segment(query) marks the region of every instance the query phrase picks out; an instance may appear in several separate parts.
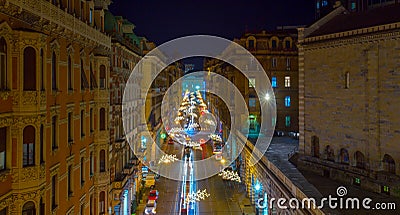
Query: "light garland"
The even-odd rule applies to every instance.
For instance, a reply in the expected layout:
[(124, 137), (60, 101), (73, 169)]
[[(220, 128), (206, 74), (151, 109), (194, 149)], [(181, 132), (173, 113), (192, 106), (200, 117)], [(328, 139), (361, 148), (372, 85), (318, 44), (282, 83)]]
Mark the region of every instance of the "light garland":
[(170, 155), (166, 154), (162, 156), (159, 161), (158, 164), (163, 163), (172, 163), (178, 160), (178, 158), (177, 160), (175, 153), (174, 155)]
[(203, 200), (211, 195), (207, 193), (206, 189), (202, 190), (204, 191), (199, 190), (196, 192), (188, 193), (186, 197), (186, 202), (191, 203), (199, 202), (199, 201)]
[(217, 175), (222, 176), (223, 179), (228, 180), (235, 181), (240, 183), (241, 181), (240, 177), (237, 172), (229, 171), (230, 170), (225, 170), (221, 172)]

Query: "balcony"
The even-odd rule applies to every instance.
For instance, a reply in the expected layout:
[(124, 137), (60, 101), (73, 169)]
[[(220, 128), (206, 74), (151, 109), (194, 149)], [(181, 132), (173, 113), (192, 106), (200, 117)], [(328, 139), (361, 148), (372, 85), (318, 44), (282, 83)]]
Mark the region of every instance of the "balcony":
[(48, 1), (40, 0), (14, 0), (12, 1), (6, 1), (5, 9), (10, 7), (9, 3), (18, 7), (20, 11), (24, 10), (29, 12), (37, 16), (42, 20), (46, 20), (61, 27), (68, 31), (78, 35), (84, 38), (111, 49), (111, 38), (92, 27), (81, 21), (63, 10), (52, 4)]

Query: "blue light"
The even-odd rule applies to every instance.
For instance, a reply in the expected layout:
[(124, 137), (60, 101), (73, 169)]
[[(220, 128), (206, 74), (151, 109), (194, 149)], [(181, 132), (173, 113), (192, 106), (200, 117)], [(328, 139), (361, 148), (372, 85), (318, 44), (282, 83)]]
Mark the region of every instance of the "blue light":
[(200, 86), (197, 85), (195, 88), (198, 90), (200, 89)]
[(277, 86), (277, 80), (275, 76), (273, 77), (272, 78), (272, 83), (271, 84), (273, 88), (276, 88)]
[(258, 191), (261, 189), (261, 186), (258, 182), (255, 186), (255, 190)]

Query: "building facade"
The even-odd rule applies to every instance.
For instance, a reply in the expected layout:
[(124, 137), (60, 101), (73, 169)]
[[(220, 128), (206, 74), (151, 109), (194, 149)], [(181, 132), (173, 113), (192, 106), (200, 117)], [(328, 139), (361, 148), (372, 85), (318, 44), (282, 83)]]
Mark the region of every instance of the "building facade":
[[(299, 153), (303, 155), (299, 167), (336, 180), (346, 184), (351, 184), (370, 191), (396, 196), (400, 196), (400, 149), (398, 144), (400, 124), (400, 116), (397, 108), (400, 102), (399, 98), (400, 68), (398, 62), (400, 55), (398, 51), (400, 47), (400, 17), (398, 13), (400, 5), (393, 5), (372, 10), (365, 13), (348, 13), (345, 8), (340, 7), (327, 16), (321, 19), (309, 27), (299, 30), (299, 79), (300, 89), (299, 93), (300, 105), (300, 140)], [(380, 17), (379, 21), (372, 17)]]
[[(275, 130), (287, 132), (298, 132), (298, 53), (296, 45), (297, 41), (297, 29), (279, 29), (279, 30), (268, 32), (264, 31), (257, 33), (247, 33), (239, 39), (235, 39), (234, 41), (248, 50), (260, 63), (270, 80), (275, 95), (277, 115), (275, 120)], [(260, 119), (260, 103), (264, 98), (260, 98), (255, 91), (255, 86), (265, 84), (257, 82), (257, 73), (246, 81), (247, 78), (238, 71), (235, 67), (219, 61), (209, 60), (205, 62), (204, 67), (209, 69), (211, 72), (215, 72), (222, 74), (235, 84), (241, 92), (247, 103), (250, 115), (249, 122), (249, 133), (259, 133)], [(240, 65), (245, 65), (249, 72), (258, 70), (257, 66), (255, 62), (241, 62), (239, 58), (236, 62)]]
[[(136, 76), (131, 79), (130, 88), (125, 93), (126, 85), (134, 68), (142, 57), (141, 38), (135, 35), (133, 31), (135, 26), (127, 20), (119, 16), (115, 16), (108, 11), (105, 11), (105, 29), (106, 33), (112, 36), (112, 49), (110, 73), (110, 142), (111, 146), (110, 159), (110, 180), (111, 184), (109, 192), (111, 212), (114, 214), (126, 215), (131, 214), (131, 202), (135, 200), (135, 196), (140, 184), (140, 178), (136, 177), (138, 171), (137, 167), (139, 163), (132, 150), (129, 141), (134, 141), (137, 137), (137, 128), (139, 126), (139, 118), (141, 111), (141, 101), (139, 96), (141, 77), (135, 73), (132, 74)], [(122, 105), (124, 96), (126, 96), (124, 101), (130, 103), (126, 117), (130, 118), (125, 120), (126, 124), (122, 118)], [(129, 133), (130, 140), (126, 139), (126, 133)]]
[(110, 2), (105, 0), (85, 1), (56, 1), (35, 0), (31, 1), (0, 1), (0, 42), (1, 46), (0, 63), (0, 104), (0, 214), (107, 214), (108, 192), (110, 182), (108, 157), (109, 143), (108, 117), (109, 107), (109, 93), (108, 80), (110, 68), (110, 62), (107, 54), (111, 48), (111, 39), (104, 34), (104, 11)]

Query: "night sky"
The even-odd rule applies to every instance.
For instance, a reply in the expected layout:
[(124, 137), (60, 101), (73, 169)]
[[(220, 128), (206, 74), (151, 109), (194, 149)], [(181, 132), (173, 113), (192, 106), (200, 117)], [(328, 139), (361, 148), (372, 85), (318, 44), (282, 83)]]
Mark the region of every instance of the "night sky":
[(109, 7), (110, 11), (115, 15), (123, 16), (136, 25), (134, 32), (139, 36), (143, 36), (159, 45), (172, 39), (189, 35), (203, 34), (219, 36), (228, 39), (238, 38), (247, 31), (252, 31), (271, 30), (283, 25), (307, 25), (312, 23), (314, 19), (314, 9), (312, 0), (237, 0), (235, 1), (229, 0), (125, 0), (113, 0), (113, 2)]

